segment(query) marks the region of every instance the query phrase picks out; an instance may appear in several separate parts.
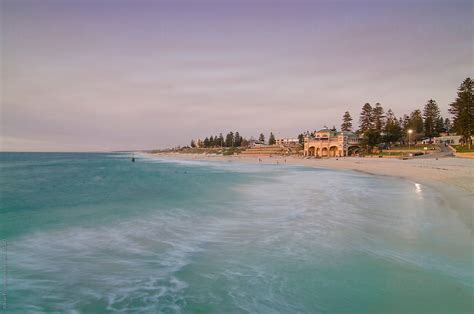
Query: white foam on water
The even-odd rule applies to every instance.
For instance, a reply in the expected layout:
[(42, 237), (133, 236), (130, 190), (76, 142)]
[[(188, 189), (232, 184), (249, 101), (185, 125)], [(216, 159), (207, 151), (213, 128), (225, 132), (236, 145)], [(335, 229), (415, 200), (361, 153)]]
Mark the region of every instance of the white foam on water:
[[(179, 208), (169, 214), (163, 213), (140, 220), (126, 221), (115, 226), (96, 229), (74, 228), (56, 232), (40, 232), (30, 237), (12, 243), (10, 260), (15, 269), (22, 274), (17, 278), (12, 278), (12, 289), (20, 291), (24, 290), (35, 291), (40, 295), (54, 289), (56, 294), (54, 299), (50, 298), (48, 302), (58, 309), (72, 309), (84, 299), (107, 300), (107, 308), (114, 311), (128, 311), (134, 307), (133, 301), (141, 305), (133, 310), (145, 311), (153, 309), (160, 305), (175, 308), (177, 302), (181, 300), (181, 293), (188, 285), (173, 275), (190, 263), (193, 255), (203, 251), (202, 245), (212, 240), (216, 233), (214, 229), (206, 231), (206, 222), (198, 217), (191, 217)], [(65, 295), (62, 291), (76, 291), (73, 295)], [(200, 232), (194, 233), (197, 228)]]

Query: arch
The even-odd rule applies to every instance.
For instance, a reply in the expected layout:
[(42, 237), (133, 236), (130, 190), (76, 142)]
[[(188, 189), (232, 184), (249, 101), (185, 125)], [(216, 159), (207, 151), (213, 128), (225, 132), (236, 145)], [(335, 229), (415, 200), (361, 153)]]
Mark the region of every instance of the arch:
[(355, 146), (349, 146), (348, 149), (348, 156), (353, 156), (358, 154), (360, 149), (359, 146), (353, 145)]
[(316, 147), (312, 146), (308, 148), (308, 156), (315, 156), (315, 148)]
[(321, 150), (321, 157), (328, 157), (328, 149), (327, 147), (323, 147)]
[(329, 156), (332, 157), (336, 157), (338, 153), (338, 147), (336, 146), (331, 146), (329, 150)]

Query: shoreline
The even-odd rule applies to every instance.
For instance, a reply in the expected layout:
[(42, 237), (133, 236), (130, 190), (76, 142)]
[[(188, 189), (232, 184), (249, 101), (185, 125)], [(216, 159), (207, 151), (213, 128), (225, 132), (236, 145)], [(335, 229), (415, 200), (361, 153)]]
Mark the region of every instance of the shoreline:
[(441, 201), (445, 202), (447, 206), (457, 212), (460, 218), (468, 227), (472, 236), (474, 232), (474, 159), (468, 159), (452, 157), (439, 158), (438, 160), (425, 158), (405, 160), (390, 158), (350, 157), (319, 159), (304, 159), (300, 157), (286, 156), (257, 156), (253, 157), (235, 155), (231, 156), (170, 153), (145, 153), (144, 155), (154, 158), (173, 158), (183, 160), (232, 162), (258, 164), (291, 165), (347, 171), (354, 171), (371, 175), (395, 177), (424, 185), (430, 188), (441, 197)]

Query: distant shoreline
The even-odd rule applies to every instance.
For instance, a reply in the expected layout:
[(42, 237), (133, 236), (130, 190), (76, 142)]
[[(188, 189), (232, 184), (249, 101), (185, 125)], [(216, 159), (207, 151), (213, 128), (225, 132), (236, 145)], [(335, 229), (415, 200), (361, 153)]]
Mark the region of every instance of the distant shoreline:
[(474, 202), (474, 159), (469, 159), (450, 157), (435, 159), (417, 159), (403, 160), (395, 158), (350, 157), (342, 158), (304, 159), (300, 157), (286, 156), (260, 157), (207, 155), (199, 154), (159, 153), (145, 153), (146, 156), (161, 158), (170, 158), (184, 160), (233, 162), (259, 164), (298, 165), (302, 166), (340, 170), (349, 170), (374, 175), (396, 177), (425, 185), (435, 190), (448, 206), (457, 212), (473, 234)]

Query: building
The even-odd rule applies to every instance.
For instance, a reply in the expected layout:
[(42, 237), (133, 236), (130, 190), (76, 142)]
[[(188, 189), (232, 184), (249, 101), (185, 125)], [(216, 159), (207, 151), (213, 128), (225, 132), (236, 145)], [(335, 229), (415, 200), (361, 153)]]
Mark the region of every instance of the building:
[(248, 146), (251, 147), (257, 147), (264, 146), (267, 144), (263, 141), (256, 140), (252, 138), (249, 140), (248, 141)]
[(462, 136), (458, 135), (443, 135), (445, 136), (435, 137), (433, 138), (433, 142), (436, 144), (441, 144), (456, 145), (460, 145), (462, 141)]
[(327, 157), (336, 157), (351, 156), (356, 154), (360, 151), (361, 139), (354, 132), (342, 132), (332, 131), (328, 129), (322, 129), (304, 137), (304, 156)]
[(276, 140), (276, 144), (279, 145), (287, 147), (290, 146), (294, 146), (299, 144), (299, 139), (297, 138), (277, 138)]

